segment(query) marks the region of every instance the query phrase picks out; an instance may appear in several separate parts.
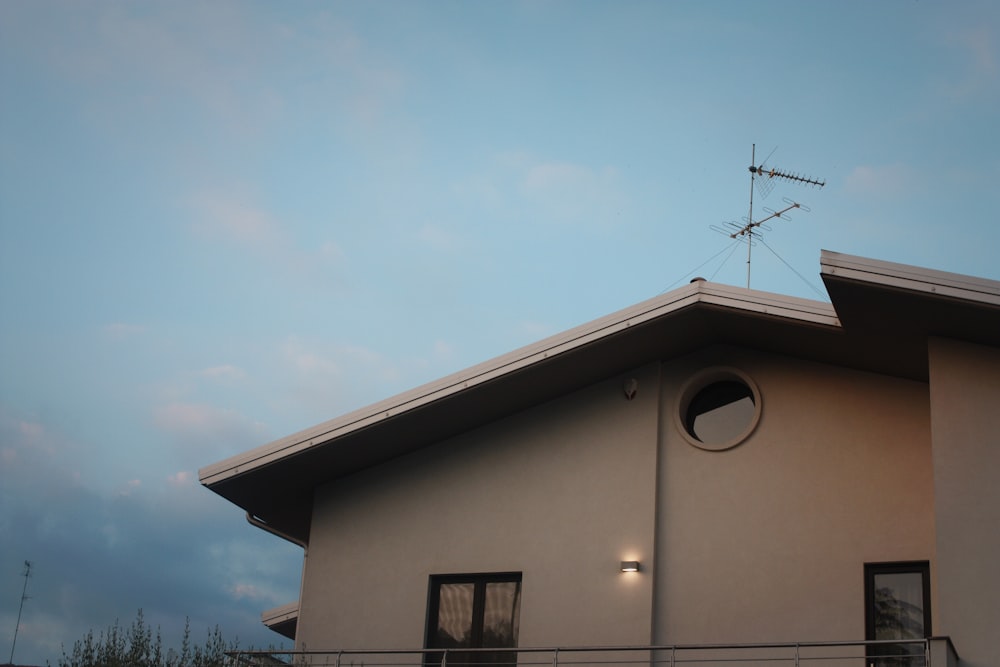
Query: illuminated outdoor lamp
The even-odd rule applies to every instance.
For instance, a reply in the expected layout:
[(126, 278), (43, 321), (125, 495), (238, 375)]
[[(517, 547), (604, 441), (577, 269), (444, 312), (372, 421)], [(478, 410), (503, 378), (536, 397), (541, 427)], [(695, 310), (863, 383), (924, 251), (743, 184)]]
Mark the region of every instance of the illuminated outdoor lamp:
[(621, 572), (638, 572), (640, 569), (640, 565), (639, 561), (621, 561), (620, 566)]

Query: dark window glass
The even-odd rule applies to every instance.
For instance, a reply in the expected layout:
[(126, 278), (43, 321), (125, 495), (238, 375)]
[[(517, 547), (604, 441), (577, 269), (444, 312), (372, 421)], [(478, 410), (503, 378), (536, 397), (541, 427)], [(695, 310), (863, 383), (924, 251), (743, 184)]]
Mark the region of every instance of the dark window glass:
[[(460, 649), (503, 648), (515, 648), (517, 644), (521, 582), (521, 573), (432, 576), (430, 581), (426, 649), (447, 649), (447, 665), (514, 665), (517, 660), (515, 652), (465, 651)], [(427, 665), (440, 665), (444, 656), (443, 652), (428, 653)]]
[(701, 442), (712, 445), (725, 443), (733, 440), (745, 432), (753, 420), (755, 412), (755, 407), (752, 390), (745, 384), (734, 380), (727, 380), (713, 383), (698, 391), (688, 406), (685, 418), (685, 427), (689, 434)]
[[(927, 561), (913, 562), (877, 563), (865, 564), (866, 629), (866, 640), (910, 640), (928, 638), (931, 632), (929, 566)], [(869, 662), (877, 667), (916, 667), (924, 665), (924, 647), (921, 643), (876, 644), (870, 647), (868, 653), (874, 659)]]

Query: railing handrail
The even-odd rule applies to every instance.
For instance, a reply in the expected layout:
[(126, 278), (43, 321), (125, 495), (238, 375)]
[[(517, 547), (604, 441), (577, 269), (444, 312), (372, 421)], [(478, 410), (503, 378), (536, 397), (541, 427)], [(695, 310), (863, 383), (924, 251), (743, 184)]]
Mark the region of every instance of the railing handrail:
[(526, 647), (465, 648), (461, 647), (448, 648), (356, 649), (335, 648), (330, 649), (280, 650), (241, 650), (225, 652), (227, 656), (306, 655), (379, 655), (396, 655), (453, 652), (508, 652), (515, 653), (590, 652), (653, 651), (741, 650), (779, 648), (813, 648), (913, 644), (926, 645), (933, 639), (944, 639), (950, 641), (947, 637), (908, 639), (777, 642), (643, 645), (548, 646)]

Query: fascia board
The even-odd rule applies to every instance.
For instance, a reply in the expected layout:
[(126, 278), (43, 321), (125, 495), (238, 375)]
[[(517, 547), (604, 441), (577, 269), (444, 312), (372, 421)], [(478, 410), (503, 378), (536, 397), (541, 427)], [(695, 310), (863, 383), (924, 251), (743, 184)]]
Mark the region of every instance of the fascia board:
[(707, 304), (759, 314), (790, 319), (808, 323), (837, 327), (842, 326), (833, 307), (828, 303), (722, 285), (706, 283), (702, 289), (701, 302)]
[(299, 453), (424, 405), (443, 399), (480, 384), (491, 381), (643, 323), (698, 304), (743, 311), (749, 314), (784, 318), (810, 324), (839, 327), (839, 322), (831, 304), (699, 281), (650, 299), (438, 380), (201, 469), (198, 474), (202, 484), (209, 487), (235, 476)]
[(295, 601), (262, 612), (261, 619), (263, 624), (270, 626), (297, 618), (299, 614), (299, 602)]
[(855, 256), (823, 250), (821, 254), (821, 275), (856, 281), (872, 285), (897, 288), (991, 305), (1000, 305), (1000, 282), (987, 279)]

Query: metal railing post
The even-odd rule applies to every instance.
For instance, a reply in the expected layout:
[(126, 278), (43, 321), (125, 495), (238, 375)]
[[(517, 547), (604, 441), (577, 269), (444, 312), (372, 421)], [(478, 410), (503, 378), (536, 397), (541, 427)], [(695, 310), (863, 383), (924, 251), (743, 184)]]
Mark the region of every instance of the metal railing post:
[(553, 655), (553, 667), (558, 667), (558, 664), (559, 648), (555, 648)]
[(445, 649), (442, 658), (441, 667), (447, 667), (447, 665), (448, 649)]

